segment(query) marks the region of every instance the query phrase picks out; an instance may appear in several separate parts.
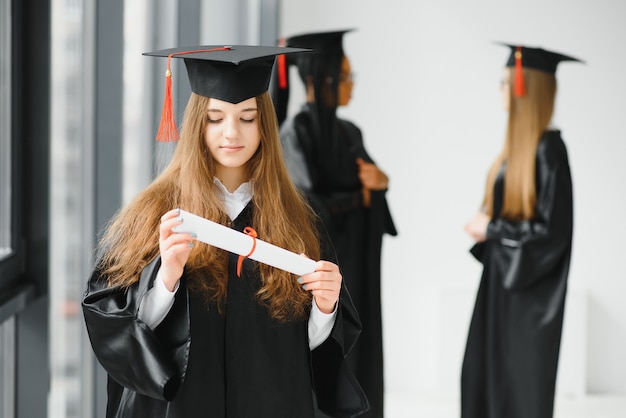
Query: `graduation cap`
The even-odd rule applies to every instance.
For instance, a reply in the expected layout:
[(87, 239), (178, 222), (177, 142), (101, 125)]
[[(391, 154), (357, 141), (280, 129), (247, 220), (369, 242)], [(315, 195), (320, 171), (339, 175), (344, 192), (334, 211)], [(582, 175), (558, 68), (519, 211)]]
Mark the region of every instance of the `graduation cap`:
[(335, 79), (339, 70), (343, 56), (343, 35), (355, 29), (338, 30), (304, 33), (280, 39), (278, 44), (289, 47), (313, 49), (313, 54), (299, 54), (287, 57), (281, 55), (277, 59), (275, 73), (276, 80), (272, 93), (279, 123), (286, 119), (289, 96), (289, 65), (295, 65), (302, 81), (306, 85), (308, 77), (312, 77), (315, 89), (319, 89), (322, 83)]
[(168, 57), (167, 63), (165, 97), (159, 130), (156, 139), (160, 141), (178, 140), (178, 131), (173, 113), (172, 96), (172, 75), (170, 63), (171, 58), (183, 58), (186, 66), (192, 92), (199, 95), (235, 103), (260, 95), (268, 90), (275, 57), (280, 54), (287, 54), (299, 52), (310, 52), (306, 49), (269, 46), (232, 45), (234, 46), (199, 46), (172, 48), (143, 53), (147, 56)]
[(507, 61), (506, 66), (515, 68), (515, 89), (514, 91), (516, 96), (521, 96), (525, 95), (525, 90), (522, 72), (522, 68), (529, 68), (534, 69), (552, 74), (555, 74), (558, 64), (565, 61), (584, 62), (579, 59), (559, 53), (539, 48), (508, 44), (504, 43), (499, 44), (509, 47), (511, 52)]
[(286, 39), (286, 46), (294, 47), (309, 48), (317, 51), (321, 51), (328, 48), (342, 48), (343, 35), (348, 32), (355, 30), (353, 29), (342, 30), (321, 32), (315, 32), (296, 35), (290, 37)]
[(286, 38), (285, 42), (285, 46), (311, 49), (316, 53), (305, 56), (294, 56), (292, 61), (297, 67), (304, 82), (307, 75), (311, 75), (318, 70), (318, 66), (330, 61), (336, 61), (343, 57), (343, 35), (354, 30), (352, 29), (321, 32), (315, 32), (296, 35)]

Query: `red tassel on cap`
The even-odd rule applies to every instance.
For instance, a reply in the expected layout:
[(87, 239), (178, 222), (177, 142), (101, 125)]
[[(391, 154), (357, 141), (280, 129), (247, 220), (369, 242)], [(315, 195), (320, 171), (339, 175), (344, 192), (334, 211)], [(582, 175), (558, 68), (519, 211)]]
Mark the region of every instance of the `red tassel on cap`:
[(286, 59), (285, 55), (278, 55), (277, 60), (278, 70), (279, 88), (284, 91), (287, 87), (287, 68)]
[(514, 88), (514, 92), (515, 96), (520, 97), (526, 94), (525, 90), (523, 74), (522, 67), (522, 46), (517, 46), (515, 53), (515, 73)]
[(172, 74), (170, 65), (171, 59), (174, 55), (185, 55), (189, 54), (209, 52), (230, 50), (231, 48), (227, 46), (223, 47), (203, 50), (193, 50), (174, 53), (168, 55), (168, 59), (166, 75), (165, 94), (159, 128), (157, 133), (156, 140), (163, 142), (176, 141), (179, 139), (179, 132), (174, 115), (173, 107), (172, 86)]
[[(286, 56), (284, 55), (277, 55), (278, 77), (279, 89), (283, 90), (287, 89), (288, 85), (288, 72)], [(285, 47), (286, 45), (286, 39), (281, 37), (278, 41), (278, 46)]]
[(166, 74), (165, 94), (162, 111), (160, 124), (156, 138), (156, 140), (163, 142), (176, 141), (179, 139), (179, 133), (174, 115), (173, 109), (172, 86), (172, 73), (170, 69), (170, 62), (171, 54), (168, 58), (168, 67)]

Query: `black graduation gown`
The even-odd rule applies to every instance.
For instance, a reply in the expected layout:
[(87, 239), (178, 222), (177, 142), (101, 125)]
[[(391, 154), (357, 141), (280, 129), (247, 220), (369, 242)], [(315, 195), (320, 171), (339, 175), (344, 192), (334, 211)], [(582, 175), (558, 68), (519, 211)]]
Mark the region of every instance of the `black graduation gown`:
[(397, 234), (386, 200), (386, 191), (373, 191), (369, 209), (363, 206), (361, 182), (358, 177), (357, 156), (368, 162), (374, 162), (365, 150), (360, 129), (349, 121), (337, 119), (337, 142), (323, 152), (328, 154), (327, 167), (321, 168), (315, 161), (318, 145), (312, 130), (312, 107), (306, 104), (300, 112), (281, 126), (280, 134), (286, 163), (293, 180), (307, 195), (313, 206), (324, 222), (334, 244), (344, 280), (349, 290), (361, 319), (363, 330), (354, 348), (348, 357), (348, 361), (369, 400), (370, 410), (364, 417), (382, 417), (384, 388), (382, 326), (380, 290), (381, 284), (381, 251), (383, 234)]
[[(140, 280), (126, 291), (106, 285), (106, 279), (96, 270), (91, 277), (82, 304), (86, 325), (94, 352), (108, 374), (108, 393), (107, 418), (137, 417), (172, 418), (314, 417), (313, 390), (317, 393), (317, 404), (331, 416), (342, 417), (354, 416), (367, 408), (367, 400), (355, 379), (345, 365), (344, 356), (351, 348), (360, 331), (360, 323), (348, 292), (342, 288), (336, 321), (330, 337), (312, 352), (308, 349), (308, 320), (280, 323), (271, 318), (267, 310), (256, 302), (254, 295), (260, 284), (256, 262), (246, 259), (243, 264), (241, 278), (236, 276), (237, 255), (230, 253), (228, 290), (225, 312), (220, 315), (214, 302), (207, 304), (202, 297), (187, 287), (187, 273), (183, 274), (173, 307), (160, 325), (153, 331), (137, 317), (139, 302), (152, 285), (160, 264), (158, 257), (143, 270)], [(251, 204), (235, 221), (233, 228), (242, 231), (251, 217)], [(335, 260), (325, 252), (326, 259)], [(205, 271), (208, 280), (211, 272)]]
[(536, 161), (536, 187), (537, 191), (536, 218), (530, 221), (512, 222), (498, 217), (502, 207), (504, 168), (499, 174), (494, 187), (494, 215), (488, 227), (487, 240), (474, 246), (471, 251), (484, 266), (468, 337), (461, 377), (462, 418), (552, 418), (556, 376), (572, 241), (573, 219), (572, 184), (566, 148), (558, 131), (547, 131), (538, 146)]

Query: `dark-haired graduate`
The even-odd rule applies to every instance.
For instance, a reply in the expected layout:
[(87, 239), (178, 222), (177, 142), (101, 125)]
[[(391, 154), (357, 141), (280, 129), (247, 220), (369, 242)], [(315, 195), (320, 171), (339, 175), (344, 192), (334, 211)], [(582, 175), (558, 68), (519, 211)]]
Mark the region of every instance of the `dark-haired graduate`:
[[(307, 53), (301, 49), (249, 46), (201, 46), (158, 51), (145, 54), (168, 58), (168, 86), (171, 82), (170, 58), (184, 58), (192, 90), (173, 158), (162, 174), (113, 218), (100, 243), (98, 260), (82, 302), (87, 329), (95, 355), (108, 374), (107, 417), (228, 418), (260, 417), (314, 418), (318, 407), (332, 417), (353, 417), (367, 409), (367, 398), (343, 361), (360, 333), (360, 321), (342, 279), (333, 250), (315, 214), (289, 178), (282, 155), (275, 112), (268, 90), (271, 71), (277, 53)], [(315, 271), (301, 277), (197, 241), (193, 233), (179, 232), (185, 223), (180, 208), (239, 231), (254, 229), (260, 239), (317, 261)], [(179, 136), (167, 94), (158, 138), (165, 141)]]
[[(323, 220), (335, 246), (344, 281), (352, 296), (364, 328), (347, 362), (354, 371), (369, 400), (371, 408), (366, 417), (382, 417), (384, 410), (383, 350), (381, 304), (381, 249), (384, 234), (396, 235), (396, 230), (387, 203), (386, 196), (389, 180), (387, 176), (374, 162), (366, 150), (361, 131), (355, 124), (337, 116), (337, 107), (348, 105), (351, 99), (354, 78), (350, 62), (343, 49), (343, 38), (347, 30), (311, 33), (289, 37), (284, 43), (289, 47), (312, 48), (316, 53), (285, 56), (283, 63), (295, 65), (304, 86), (307, 100), (298, 113), (284, 120), (279, 131), (288, 170), (296, 185), (305, 191), (315, 209)], [(280, 120), (285, 117), (289, 92), (288, 66), (279, 66), (273, 94)]]
[(556, 94), (556, 68), (559, 63), (577, 59), (542, 49), (506, 44), (510, 51), (501, 86), (504, 107), (508, 114), (508, 123), (503, 147), (489, 171), (481, 210), (465, 225), (465, 231), (477, 242), (470, 251), (484, 266), (467, 341), (461, 380), (461, 418), (549, 418), (553, 416), (554, 395), (573, 233), (573, 205), (571, 177), (567, 151), (559, 130), (551, 126)]

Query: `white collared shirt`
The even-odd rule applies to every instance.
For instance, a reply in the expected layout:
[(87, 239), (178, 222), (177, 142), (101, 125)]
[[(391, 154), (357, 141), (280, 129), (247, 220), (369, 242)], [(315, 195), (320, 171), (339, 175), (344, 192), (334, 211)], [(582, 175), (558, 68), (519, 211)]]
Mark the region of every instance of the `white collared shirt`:
[[(151, 329), (155, 329), (164, 319), (173, 305), (175, 293), (178, 289), (178, 282), (172, 293), (167, 289), (161, 277), (159, 269), (153, 286), (143, 297), (138, 310), (138, 318), (147, 324)], [(320, 311), (313, 298), (312, 307), (309, 318), (308, 326), (309, 344), (310, 350), (314, 349), (325, 341), (331, 333), (334, 324), (337, 311), (337, 305), (332, 313), (326, 314)], [(223, 200), (225, 209), (231, 220), (235, 220), (253, 197), (253, 181), (243, 183), (232, 193), (228, 191), (221, 181), (215, 177), (214, 181), (223, 193)]]
[(222, 197), (225, 209), (231, 220), (235, 220), (240, 213), (241, 213), (253, 196), (253, 181), (243, 183), (233, 192), (231, 194), (219, 179), (215, 176), (214, 182), (220, 189), (223, 193)]

